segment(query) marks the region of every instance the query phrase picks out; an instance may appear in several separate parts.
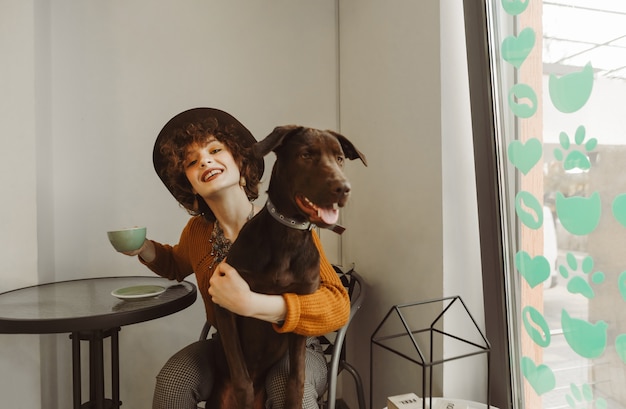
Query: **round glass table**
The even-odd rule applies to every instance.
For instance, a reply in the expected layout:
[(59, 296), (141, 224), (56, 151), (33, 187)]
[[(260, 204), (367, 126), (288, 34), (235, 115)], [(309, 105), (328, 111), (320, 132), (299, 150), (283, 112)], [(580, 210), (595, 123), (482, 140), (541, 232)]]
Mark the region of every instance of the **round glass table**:
[[(119, 397), (119, 345), (118, 336), (120, 327), (154, 319), (175, 313), (192, 305), (197, 297), (196, 285), (185, 280), (179, 283), (155, 276), (127, 276), (92, 278), (48, 283), (0, 293), (0, 333), (19, 334), (71, 333), (72, 345), (74, 409), (85, 408), (118, 408), (121, 404)], [(90, 400), (85, 403), (81, 403), (80, 341), (89, 341)], [(103, 339), (111, 337), (111, 359), (112, 399), (104, 399)]]

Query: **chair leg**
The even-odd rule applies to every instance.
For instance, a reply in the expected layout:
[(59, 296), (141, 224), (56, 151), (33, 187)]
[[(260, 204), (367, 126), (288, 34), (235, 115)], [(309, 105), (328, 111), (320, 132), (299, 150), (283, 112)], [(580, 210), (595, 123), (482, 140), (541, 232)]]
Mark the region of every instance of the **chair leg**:
[(362, 382), (361, 378), (359, 374), (353, 366), (345, 361), (341, 361), (341, 367), (347, 371), (351, 374), (355, 381), (357, 392), (358, 403), (359, 409), (366, 409), (365, 402), (364, 391)]

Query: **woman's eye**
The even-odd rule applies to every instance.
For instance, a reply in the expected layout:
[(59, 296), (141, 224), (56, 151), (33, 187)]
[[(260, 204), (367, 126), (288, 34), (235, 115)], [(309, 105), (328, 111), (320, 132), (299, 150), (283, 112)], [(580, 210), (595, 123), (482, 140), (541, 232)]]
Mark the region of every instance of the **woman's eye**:
[(210, 152), (213, 156), (214, 155), (218, 153), (223, 149), (220, 148), (213, 148), (215, 149), (211, 149)]
[(191, 167), (195, 165), (198, 161), (196, 160), (190, 160), (189, 162), (188, 160), (186, 167)]
[(312, 156), (310, 152), (302, 152), (301, 154), (301, 158), (306, 159), (311, 159)]

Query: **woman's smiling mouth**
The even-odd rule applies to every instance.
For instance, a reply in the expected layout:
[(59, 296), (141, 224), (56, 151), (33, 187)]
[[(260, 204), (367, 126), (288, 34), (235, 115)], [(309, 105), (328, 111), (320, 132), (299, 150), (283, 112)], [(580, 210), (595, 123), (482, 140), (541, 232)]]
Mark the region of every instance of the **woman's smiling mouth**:
[(224, 171), (217, 169), (209, 169), (203, 173), (201, 179), (203, 182), (207, 182), (208, 181), (216, 175), (220, 174)]

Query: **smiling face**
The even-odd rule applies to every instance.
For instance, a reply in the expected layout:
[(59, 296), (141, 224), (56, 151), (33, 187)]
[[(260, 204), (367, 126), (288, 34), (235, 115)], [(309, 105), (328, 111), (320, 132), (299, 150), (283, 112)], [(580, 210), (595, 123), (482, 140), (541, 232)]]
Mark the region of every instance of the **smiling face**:
[[(203, 214), (208, 220), (214, 220), (213, 213), (204, 201), (197, 196), (208, 186), (196, 175), (187, 175), (188, 170), (192, 172), (193, 166), (189, 166), (195, 159), (189, 155), (206, 155), (217, 145), (209, 146), (211, 142), (222, 143), (214, 153), (217, 158), (222, 150), (226, 150), (236, 163), (239, 172), (246, 182), (243, 188), (249, 200), (253, 202), (258, 196), (258, 190), (260, 178), (263, 172), (263, 161), (252, 156), (249, 150), (255, 139), (243, 128), (235, 126), (227, 120), (220, 123), (217, 118), (209, 116), (190, 122), (182, 122), (170, 128), (156, 140), (154, 153), (155, 167), (161, 179), (180, 204), (192, 215)], [(215, 172), (223, 171), (224, 166), (221, 164), (216, 167)], [(215, 173), (210, 178), (224, 180)]]
[(185, 174), (191, 185), (194, 192), (206, 199), (210, 199), (212, 197), (228, 188), (235, 187), (240, 188), (239, 184), (241, 175), (239, 166), (227, 146), (213, 137), (211, 137), (206, 144), (194, 143), (188, 147), (185, 159), (183, 163)]

